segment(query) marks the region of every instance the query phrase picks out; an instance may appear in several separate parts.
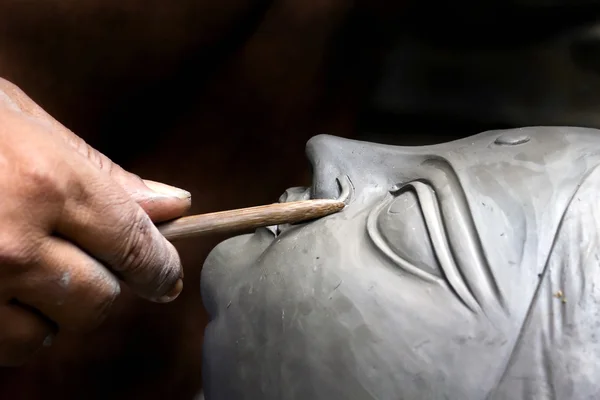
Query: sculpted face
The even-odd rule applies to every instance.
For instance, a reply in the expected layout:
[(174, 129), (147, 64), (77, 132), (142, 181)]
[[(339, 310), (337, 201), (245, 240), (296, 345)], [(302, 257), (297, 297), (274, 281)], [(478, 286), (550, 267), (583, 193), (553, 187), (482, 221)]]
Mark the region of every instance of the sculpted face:
[[(397, 147), (346, 140), (330, 136), (317, 136), (308, 142), (307, 151), (314, 173), (312, 188), (287, 190), (283, 202), (307, 198), (345, 198), (348, 205), (342, 212), (305, 224), (258, 230), (253, 234), (235, 237), (218, 245), (207, 258), (202, 275), (202, 297), (212, 319), (205, 336), (204, 382), (206, 399), (432, 399), (527, 398), (531, 396), (597, 394), (597, 377), (600, 354), (590, 323), (600, 325), (596, 303), (577, 301), (594, 292), (599, 272), (573, 273), (595, 262), (596, 218), (590, 211), (599, 188), (600, 177), (595, 168), (600, 161), (600, 136), (597, 131), (571, 128), (530, 128), (508, 131), (492, 131), (450, 143), (424, 147)], [(586, 352), (586, 370), (571, 368), (580, 365)]]

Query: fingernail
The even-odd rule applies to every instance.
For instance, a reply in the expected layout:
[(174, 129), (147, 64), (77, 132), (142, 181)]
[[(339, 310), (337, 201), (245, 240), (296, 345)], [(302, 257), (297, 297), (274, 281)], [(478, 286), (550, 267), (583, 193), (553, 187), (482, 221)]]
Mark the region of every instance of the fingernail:
[(178, 280), (170, 292), (163, 296), (157, 299), (156, 301), (160, 303), (167, 303), (172, 301), (176, 299), (182, 291), (183, 289), (183, 281), (182, 279), (178, 279)]
[(52, 344), (54, 337), (54, 335), (53, 334), (49, 334), (44, 340), (43, 343), (43, 347), (50, 347)]
[(191, 198), (191, 194), (187, 191), (179, 188), (162, 183), (148, 180), (144, 180), (145, 185), (155, 192), (171, 197), (176, 197), (182, 199), (187, 199)]

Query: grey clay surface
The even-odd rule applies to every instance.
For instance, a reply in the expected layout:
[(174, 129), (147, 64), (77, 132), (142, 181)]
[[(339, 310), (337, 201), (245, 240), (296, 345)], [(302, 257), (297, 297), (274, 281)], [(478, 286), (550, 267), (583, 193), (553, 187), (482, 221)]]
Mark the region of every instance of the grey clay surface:
[(395, 147), (322, 136), (311, 139), (306, 148), (315, 173), (311, 191), (288, 190), (286, 201), (309, 195), (315, 198), (337, 198), (341, 191), (335, 177), (347, 175), (352, 185), (347, 207), (342, 212), (307, 224), (283, 227), (277, 237), (269, 228), (227, 240), (216, 247), (205, 262), (202, 279), (202, 295), (212, 319), (205, 335), (204, 370), (206, 400), (264, 400), (563, 399), (599, 399), (600, 395), (600, 253), (598, 248), (600, 213), (600, 131), (574, 128), (537, 127), (505, 131), (490, 131), (458, 141), (428, 147)]

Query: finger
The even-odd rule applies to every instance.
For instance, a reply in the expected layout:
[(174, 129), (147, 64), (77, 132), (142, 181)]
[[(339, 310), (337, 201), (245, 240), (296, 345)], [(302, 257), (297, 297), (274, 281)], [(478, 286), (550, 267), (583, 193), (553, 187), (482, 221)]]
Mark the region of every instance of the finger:
[(191, 195), (188, 191), (161, 183), (148, 180), (143, 181), (145, 189), (139, 190), (132, 190), (132, 187), (122, 183), (121, 184), (138, 204), (141, 206), (155, 223), (169, 220), (177, 218), (186, 213), (191, 208)]
[(66, 140), (71, 136), (76, 136), (45, 111), (19, 88), (18, 86), (4, 79), (0, 78), (0, 104), (1, 104), (15, 111), (18, 111), (32, 118), (50, 128), (62, 128), (63, 132), (59, 134), (64, 135)]
[(0, 307), (0, 366), (17, 366), (21, 365), (29, 359), (39, 350), (45, 345), (49, 345), (54, 331), (54, 326), (42, 317), (31, 311), (18, 305), (8, 304)]
[(143, 180), (138, 176), (127, 171), (118, 165), (114, 163), (105, 155), (90, 146), (80, 138), (74, 135), (71, 137), (67, 136), (69, 145), (99, 170), (108, 175), (124, 189), (132, 198), (136, 202), (142, 207), (154, 222), (159, 222), (164, 221), (182, 216), (191, 207), (191, 195), (188, 191), (164, 184), (147, 180)]
[(80, 188), (81, 196), (67, 199), (61, 218), (56, 227), (57, 232), (75, 243), (106, 265), (128, 284), (139, 296), (155, 301), (164, 302), (173, 300), (181, 291), (183, 283), (179, 281), (182, 276), (182, 270), (180, 260), (176, 250), (160, 233), (143, 209), (132, 200), (128, 194), (109, 178), (82, 167), (77, 171), (80, 175), (78, 181), (87, 183)]
[(98, 169), (109, 175), (125, 189), (132, 197), (150, 216), (155, 223), (179, 217), (185, 213), (191, 206), (191, 194), (184, 190), (156, 182), (144, 181), (136, 175), (128, 172), (113, 162), (105, 155), (92, 147), (79, 137), (52, 117), (15, 85), (5, 80), (0, 77), (0, 102), (13, 110), (17, 110), (43, 124), (53, 132), (62, 138), (66, 144), (94, 165)]
[(81, 331), (88, 331), (98, 326), (106, 317), (112, 305), (120, 293), (120, 286), (117, 278), (102, 265), (83, 251), (72, 244), (60, 238), (48, 237), (39, 246), (36, 265), (26, 270), (11, 291), (19, 302), (34, 308), (54, 322), (62, 329)]
[[(191, 195), (188, 191), (160, 183), (142, 179), (138, 176), (127, 171), (113, 162), (106, 156), (86, 143), (84, 140), (69, 132), (63, 135), (69, 145), (94, 166), (99, 170), (108, 175), (124, 189), (146, 212), (155, 223), (179, 217), (185, 213), (191, 206)], [(55, 129), (66, 130), (66, 128), (61, 128), (55, 127)]]
[(60, 132), (68, 145), (100, 171), (108, 175), (124, 189), (146, 212), (155, 223), (181, 217), (191, 207), (191, 195), (188, 191), (160, 183), (142, 179), (138, 176), (127, 171), (113, 162), (106, 156), (86, 143), (83, 139), (78, 137), (61, 125), (54, 125), (54, 130)]

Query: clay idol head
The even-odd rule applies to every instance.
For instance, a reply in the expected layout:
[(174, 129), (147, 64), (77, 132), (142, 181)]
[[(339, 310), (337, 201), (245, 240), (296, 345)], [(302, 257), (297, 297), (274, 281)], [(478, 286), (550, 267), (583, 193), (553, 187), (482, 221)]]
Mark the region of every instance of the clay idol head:
[(505, 131), (492, 131), (449, 143), (423, 147), (395, 147), (319, 135), (308, 142), (307, 151), (314, 173), (312, 188), (287, 190), (283, 202), (305, 198), (344, 198), (348, 205), (342, 212), (305, 224), (258, 230), (253, 234), (235, 237), (218, 245), (205, 262), (202, 279), (203, 299), (212, 319), (205, 335), (204, 383), (206, 399), (469, 399), (594, 398), (600, 391), (600, 252), (599, 248), (600, 196), (600, 132), (591, 129), (538, 127)]

